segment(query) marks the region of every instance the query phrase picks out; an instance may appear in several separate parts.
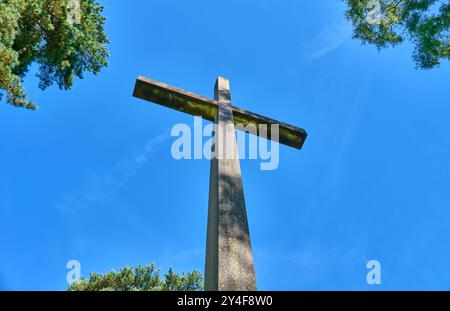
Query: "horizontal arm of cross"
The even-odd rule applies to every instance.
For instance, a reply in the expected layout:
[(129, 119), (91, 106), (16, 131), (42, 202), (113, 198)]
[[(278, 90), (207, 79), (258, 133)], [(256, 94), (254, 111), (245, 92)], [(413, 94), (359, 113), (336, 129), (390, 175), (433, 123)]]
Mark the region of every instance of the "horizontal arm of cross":
[[(134, 89), (133, 96), (139, 98), (149, 101), (180, 111), (212, 121), (214, 121), (217, 111), (219, 103), (214, 100), (177, 88), (171, 86), (145, 77), (138, 77)], [(272, 137), (271, 128), (272, 124), (279, 124), (279, 137), (278, 142), (299, 149), (302, 147), (307, 135), (303, 129), (275, 120), (232, 106), (234, 122), (237, 129), (248, 131), (253, 126), (257, 128), (257, 135), (270, 139), (276, 140)], [(259, 130), (261, 125), (267, 125), (267, 135), (264, 135), (264, 131)], [(248, 132), (255, 134), (251, 131)]]

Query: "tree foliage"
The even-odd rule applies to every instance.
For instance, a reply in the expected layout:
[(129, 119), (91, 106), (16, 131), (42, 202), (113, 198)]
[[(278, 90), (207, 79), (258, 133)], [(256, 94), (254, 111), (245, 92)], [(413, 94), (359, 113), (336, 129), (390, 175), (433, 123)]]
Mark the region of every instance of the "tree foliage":
[(22, 82), (32, 63), (39, 64), (39, 88), (44, 89), (55, 83), (62, 89), (71, 89), (75, 77), (83, 78), (83, 72), (91, 72), (97, 75), (103, 67), (107, 66), (108, 49), (106, 45), (109, 41), (103, 30), (105, 19), (101, 14), (104, 8), (94, 0), (0, 0), (0, 88), (7, 94), (7, 102), (13, 105), (33, 109), (37, 106), (28, 100)]
[(161, 278), (159, 269), (156, 269), (153, 263), (147, 266), (125, 267), (118, 272), (112, 271), (105, 274), (95, 273), (91, 273), (89, 280), (82, 278), (74, 283), (69, 287), (69, 291), (197, 291), (202, 290), (202, 277), (201, 273), (195, 270), (186, 274), (179, 275), (173, 272), (171, 267), (166, 274), (164, 279)]
[(443, 59), (450, 59), (450, 1), (446, 0), (344, 0), (348, 6), (346, 16), (352, 23), (354, 27), (353, 37), (360, 40), (364, 43), (374, 44), (379, 49), (400, 44), (408, 40), (414, 45), (413, 58), (418, 68), (425, 69), (430, 69), (438, 66)]

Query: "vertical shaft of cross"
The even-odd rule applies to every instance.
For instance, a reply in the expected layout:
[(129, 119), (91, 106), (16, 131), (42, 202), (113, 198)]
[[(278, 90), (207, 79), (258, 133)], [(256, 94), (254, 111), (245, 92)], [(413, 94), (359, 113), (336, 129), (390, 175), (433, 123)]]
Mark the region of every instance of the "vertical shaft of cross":
[(229, 85), (229, 80), (218, 76), (215, 88), (215, 99), (219, 104), (215, 121), (214, 138), (211, 162), (210, 184), (205, 271), (205, 290), (256, 290), (256, 281), (244, 195), (233, 118)]

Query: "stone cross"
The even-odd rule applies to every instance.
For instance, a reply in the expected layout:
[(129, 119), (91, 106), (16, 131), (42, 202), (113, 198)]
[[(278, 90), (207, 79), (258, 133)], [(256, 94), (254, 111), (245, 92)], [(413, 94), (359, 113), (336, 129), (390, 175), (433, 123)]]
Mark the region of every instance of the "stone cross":
[[(296, 148), (300, 150), (307, 136), (305, 130), (232, 106), (228, 79), (218, 76), (215, 87), (215, 100), (210, 99), (143, 77), (138, 77), (135, 86), (133, 96), (212, 121), (215, 125), (211, 162), (206, 252), (204, 290), (256, 290), (256, 279), (241, 175), (235, 132), (235, 128), (249, 132), (281, 143)], [(272, 124), (278, 125), (278, 133), (272, 133)], [(259, 130), (264, 125), (265, 131)]]

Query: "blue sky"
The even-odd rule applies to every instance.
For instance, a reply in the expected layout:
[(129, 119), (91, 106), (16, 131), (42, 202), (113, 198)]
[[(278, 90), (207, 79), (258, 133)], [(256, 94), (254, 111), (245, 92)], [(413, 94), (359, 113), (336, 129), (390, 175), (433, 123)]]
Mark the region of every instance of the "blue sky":
[[(2, 102), (0, 110), (0, 290), (62, 290), (66, 289), (66, 262), (74, 258), (80, 262), (83, 277), (92, 272), (106, 272), (127, 265), (155, 263), (165, 271), (172, 265), (177, 273), (204, 269), (209, 173), (209, 160), (176, 161), (172, 159), (170, 129), (177, 123), (193, 124), (193, 117), (131, 97), (136, 76), (141, 74), (212, 98), (216, 75), (230, 77), (233, 105), (305, 128), (309, 135), (302, 151), (280, 146), (280, 167), (274, 171), (261, 171), (257, 160), (243, 160), (241, 164), (257, 277), (258, 288), (264, 290), (450, 290), (450, 187), (450, 111), (448, 79), (450, 68), (448, 62), (433, 71), (417, 71), (411, 59), (411, 46), (407, 45), (380, 52), (351, 39), (351, 28), (343, 17), (344, 4), (337, 0), (307, 1), (205, 1), (134, 1), (104, 1), (111, 55), (110, 64), (98, 77), (90, 76), (76, 82), (73, 91), (61, 91), (53, 87), (44, 92), (37, 89), (37, 79), (31, 75), (26, 80), (28, 95), (41, 106), (37, 112), (18, 109)], [(366, 282), (366, 263), (373, 258), (381, 262), (383, 284), (370, 287)]]

